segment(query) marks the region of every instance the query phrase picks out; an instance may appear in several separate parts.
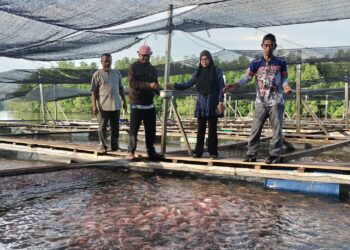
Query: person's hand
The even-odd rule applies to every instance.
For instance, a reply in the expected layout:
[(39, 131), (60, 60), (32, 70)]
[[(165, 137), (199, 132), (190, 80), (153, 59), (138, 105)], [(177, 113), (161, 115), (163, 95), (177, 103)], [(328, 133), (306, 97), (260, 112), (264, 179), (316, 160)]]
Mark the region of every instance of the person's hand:
[(98, 114), (98, 110), (96, 106), (93, 106), (92, 110), (92, 114), (95, 115), (97, 115)]
[(292, 91), (291, 87), (287, 84), (288, 85), (284, 85), (283, 89), (285, 94), (289, 94), (293, 92)]
[(239, 84), (237, 83), (233, 83), (235, 84), (230, 84), (225, 86), (223, 89), (223, 93), (227, 93), (232, 92), (239, 87)]
[(174, 88), (174, 84), (168, 83), (166, 83), (166, 89), (169, 90), (173, 90)]
[(153, 82), (151, 83), (150, 84), (150, 88), (154, 90), (159, 91), (160, 87), (157, 83)]
[(223, 103), (224, 102), (219, 102), (218, 106), (217, 107), (219, 113), (222, 114), (224, 113), (225, 107)]
[(123, 102), (123, 103), (122, 107), (125, 112), (127, 112), (127, 106), (126, 102)]

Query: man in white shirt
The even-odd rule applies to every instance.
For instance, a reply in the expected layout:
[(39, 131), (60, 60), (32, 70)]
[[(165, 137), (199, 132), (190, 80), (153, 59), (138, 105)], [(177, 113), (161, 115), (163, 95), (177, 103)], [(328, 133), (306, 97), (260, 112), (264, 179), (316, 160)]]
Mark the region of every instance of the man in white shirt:
[[(126, 112), (127, 108), (122, 81), (122, 76), (118, 70), (111, 69), (112, 57), (109, 53), (101, 54), (101, 62), (102, 68), (94, 73), (91, 83), (92, 99), (92, 113), (96, 116), (99, 112), (99, 127), (98, 132), (100, 143), (99, 150), (105, 153), (107, 150), (107, 138), (106, 131), (108, 122), (110, 123), (111, 133), (111, 150), (116, 152), (119, 148), (119, 122), (121, 105)], [(123, 104), (120, 102), (122, 98)]]

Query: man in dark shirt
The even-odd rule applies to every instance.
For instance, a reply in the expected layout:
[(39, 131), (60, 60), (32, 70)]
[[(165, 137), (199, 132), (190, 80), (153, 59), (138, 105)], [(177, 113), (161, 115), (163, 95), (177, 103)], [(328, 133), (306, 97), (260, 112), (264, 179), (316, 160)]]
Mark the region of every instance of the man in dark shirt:
[(163, 156), (155, 152), (154, 144), (156, 132), (156, 111), (153, 102), (154, 96), (159, 94), (159, 90), (160, 88), (158, 82), (157, 72), (155, 68), (150, 62), (150, 57), (152, 53), (151, 49), (148, 45), (144, 45), (139, 48), (138, 52), (139, 60), (130, 65), (128, 71), (129, 93), (129, 99), (131, 110), (130, 118), (129, 141), (128, 149), (129, 153), (128, 158), (132, 161), (135, 157), (135, 152), (137, 145), (137, 134), (142, 121), (144, 124), (147, 152), (150, 160), (160, 160)]

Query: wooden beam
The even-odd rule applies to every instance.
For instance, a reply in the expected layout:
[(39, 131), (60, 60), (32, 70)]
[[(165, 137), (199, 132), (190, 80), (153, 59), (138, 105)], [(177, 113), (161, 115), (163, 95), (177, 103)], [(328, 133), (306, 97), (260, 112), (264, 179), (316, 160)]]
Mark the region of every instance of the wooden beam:
[(346, 75), (345, 84), (345, 88), (344, 105), (344, 110), (345, 128), (348, 129), (349, 129), (349, 85), (348, 78)]
[(305, 108), (312, 116), (317, 123), (327, 136), (328, 135), (329, 135), (328, 131), (327, 130), (324, 126), (322, 122), (311, 109), (304, 100), (301, 100), (302, 104)]
[(281, 156), (283, 160), (283, 162), (286, 162), (290, 160), (300, 158), (300, 157), (311, 156), (327, 151), (346, 146), (350, 144), (350, 140), (345, 140), (347, 141), (343, 141), (335, 143), (328, 145), (323, 146), (316, 148), (305, 150), (300, 152), (296, 152), (288, 154), (285, 154)]

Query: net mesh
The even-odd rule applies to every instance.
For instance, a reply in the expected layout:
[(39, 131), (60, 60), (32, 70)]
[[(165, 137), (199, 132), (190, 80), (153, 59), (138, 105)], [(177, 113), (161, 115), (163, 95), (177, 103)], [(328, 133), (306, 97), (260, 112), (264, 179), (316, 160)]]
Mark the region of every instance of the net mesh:
[[(314, 63), (319, 73), (319, 78), (314, 80), (302, 81), (302, 87), (309, 87), (318, 83), (324, 83), (348, 81), (347, 77), (350, 71), (350, 64), (347, 62), (350, 58), (350, 46), (340, 47), (316, 48), (277, 50), (276, 55), (284, 57), (290, 65), (298, 63)], [(75, 69), (53, 68), (51, 69), (45, 69), (35, 70), (31, 69), (21, 70), (13, 70), (0, 73), (0, 100), (5, 100), (25, 95), (30, 89), (27, 88), (23, 89), (23, 85), (30, 84), (90, 84), (91, 78), (96, 69)], [(224, 72), (235, 71), (239, 71), (243, 74), (247, 68), (249, 62), (254, 59), (261, 57), (261, 50), (223, 50), (212, 54), (216, 64), (223, 69)], [(176, 75), (191, 74), (198, 68), (199, 58), (194, 58), (186, 60), (171, 63), (170, 75)], [(341, 99), (345, 96), (342, 94), (335, 95), (334, 89), (328, 93), (325, 89), (321, 94), (314, 92), (309, 95), (313, 98), (322, 95), (328, 95), (330, 99)], [(243, 99), (246, 97), (254, 96), (254, 94), (247, 93), (247, 95), (237, 92), (234, 97)], [(164, 65), (156, 65), (159, 77), (164, 75)], [(123, 77), (127, 77), (127, 69), (119, 69)], [(176, 94), (180, 95), (191, 95), (190, 91)], [(294, 88), (295, 82), (290, 81), (290, 85)], [(244, 86), (243, 91), (246, 92), (250, 89)], [(72, 97), (68, 92), (66, 99)], [(336, 63), (325, 63), (327, 62), (338, 62)], [(343, 92), (345, 90), (341, 89), (339, 91)], [(63, 92), (60, 98), (63, 98)]]
[[(43, 89), (43, 98), (45, 102), (57, 101), (76, 97), (90, 96), (91, 92), (90, 91), (77, 89), (60, 86), (52, 87), (54, 86), (48, 86), (44, 88)], [(20, 98), (20, 101), (40, 101), (40, 89), (36, 88), (29, 91), (24, 95)]]
[(1, 0), (0, 5), (0, 35), (0, 56), (46, 61), (80, 59), (97, 57), (103, 52), (117, 52), (130, 46), (141, 40), (143, 34), (166, 31), (168, 27), (166, 18), (148, 23), (129, 27), (115, 27), (120, 25), (167, 10), (170, 3), (176, 8), (195, 5), (196, 7), (174, 16), (173, 23), (173, 29), (188, 32), (227, 27), (260, 27), (345, 19), (350, 18), (350, 0), (334, 0), (330, 1), (322, 0), (277, 0), (273, 1), (261, 0), (221, 0), (216, 1), (200, 0), (178, 0), (174, 1), (158, 0), (141, 1), (137, 0), (129, 1), (116, 0), (112, 1), (78, 0), (73, 1), (59, 0), (42, 1), (38, 0), (28, 0), (24, 2), (20, 0)]

